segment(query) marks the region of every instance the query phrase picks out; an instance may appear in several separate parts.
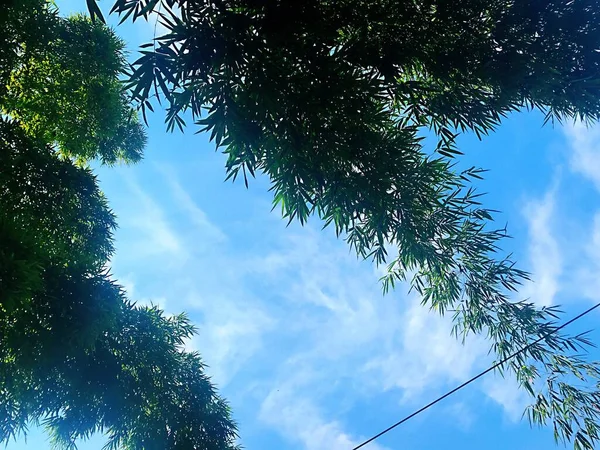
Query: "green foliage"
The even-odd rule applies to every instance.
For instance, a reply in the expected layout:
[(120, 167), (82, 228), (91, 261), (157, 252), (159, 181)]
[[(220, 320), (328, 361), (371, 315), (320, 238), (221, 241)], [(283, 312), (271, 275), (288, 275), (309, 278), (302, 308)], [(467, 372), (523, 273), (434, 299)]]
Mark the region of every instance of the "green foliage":
[(53, 346), (62, 351), (72, 339), (93, 342), (119, 308), (121, 300), (119, 293), (107, 295), (103, 286), (110, 282), (102, 273), (112, 250), (111, 233), (115, 226), (114, 219), (89, 169), (79, 168), (68, 160), (58, 158), (56, 152), (50, 147), (31, 140), (16, 122), (4, 121), (0, 122), (0, 222), (2, 226), (2, 240), (0, 277), (2, 282), (1, 310), (7, 321), (2, 323), (2, 343), (9, 348), (30, 347), (39, 351), (40, 358), (53, 353)]
[[(6, 39), (9, 43), (2, 51), (10, 63), (10, 71), (3, 65), (2, 81), (3, 91), (2, 112), (20, 121), (30, 135), (43, 138), (47, 142), (55, 143), (62, 154), (84, 162), (97, 157), (110, 164), (120, 161), (137, 162), (141, 157), (146, 138), (136, 113), (130, 106), (119, 77), (124, 73), (126, 66), (122, 41), (102, 23), (93, 23), (85, 16), (73, 16), (66, 19), (58, 19), (57, 11), (48, 7), (35, 9), (26, 3), (7, 10), (6, 26), (11, 32)], [(41, 30), (40, 35), (34, 35)]]
[[(359, 255), (390, 266), (383, 280), (386, 291), (407, 278), (429, 308), (453, 315), (457, 337), (480, 332), (488, 335), (499, 360), (552, 331), (558, 311), (512, 300), (526, 275), (499, 251), (506, 230), (494, 229), (492, 211), (482, 206), (470, 183), (483, 172), (475, 168), (458, 173), (451, 160), (461, 153), (455, 143), (458, 133), (473, 132), (480, 138), (494, 129), (508, 113), (524, 108), (543, 110), (548, 121), (576, 118), (595, 122), (600, 116), (600, 4), (599, 0), (564, 1), (462, 0), (393, 1), (389, 0), (283, 2), (274, 0), (116, 0), (112, 12), (135, 19), (157, 13), (168, 32), (143, 46), (128, 85), (143, 111), (161, 98), (167, 102), (167, 129), (184, 128), (186, 112), (228, 156), (227, 177), (269, 175), (276, 205), (286, 218), (303, 223), (314, 213), (346, 239)], [(529, 415), (533, 423), (555, 425), (557, 439), (573, 441), (575, 448), (591, 448), (598, 439), (598, 366), (576, 355), (590, 343), (583, 336), (554, 335), (543, 340), (502, 368), (513, 372), (536, 402)], [(422, 135), (429, 130), (439, 138), (436, 149), (424, 149)], [(397, 246), (398, 257), (390, 258), (386, 250)]]
[(10, 4), (0, 15), (3, 32), (0, 42), (0, 169), (0, 443), (19, 437), (32, 423), (45, 425), (56, 448), (75, 448), (75, 441), (98, 431), (107, 434), (107, 448), (132, 450), (173, 449), (234, 450), (237, 431), (226, 402), (218, 396), (197, 353), (184, 351), (184, 343), (195, 332), (185, 315), (166, 317), (156, 308), (139, 307), (129, 302), (106, 268), (113, 251), (112, 232), (117, 224), (86, 160), (97, 157), (106, 162), (139, 159), (146, 138), (119, 80), (124, 63), (120, 43), (111, 31), (80, 16), (62, 20), (45, 0), (30, 0)]
[(75, 166), (68, 160), (59, 156), (54, 148), (30, 139), (17, 122), (1, 121), (0, 126), (0, 140), (2, 147), (0, 158), (0, 208), (4, 216), (13, 223), (14, 229), (27, 230), (29, 235), (35, 237), (37, 252), (47, 255), (49, 261), (74, 266), (101, 268), (113, 252), (111, 234), (116, 225), (114, 219), (90, 169)]

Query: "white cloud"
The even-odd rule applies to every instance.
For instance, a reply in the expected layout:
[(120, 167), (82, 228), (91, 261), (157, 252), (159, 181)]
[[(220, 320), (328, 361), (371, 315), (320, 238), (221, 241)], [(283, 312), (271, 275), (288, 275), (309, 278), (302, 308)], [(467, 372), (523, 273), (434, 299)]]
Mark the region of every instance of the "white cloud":
[(564, 131), (569, 141), (570, 146), (572, 150), (570, 161), (571, 167), (574, 171), (580, 173), (594, 183), (597, 189), (600, 190), (600, 126), (588, 127), (580, 121), (574, 124), (565, 126)]
[(126, 293), (129, 298), (134, 298), (136, 293), (135, 288), (135, 283), (133, 274), (132, 273), (126, 275), (122, 274), (119, 276), (118, 281), (119, 284)]
[(519, 388), (517, 380), (512, 373), (506, 373), (504, 378), (499, 373), (495, 373), (484, 380), (483, 384), (483, 388), (486, 393), (493, 401), (502, 406), (507, 416), (511, 421), (515, 422), (520, 420), (527, 406), (531, 403), (531, 399), (524, 390)]
[(469, 431), (477, 419), (476, 415), (470, 406), (465, 402), (461, 401), (461, 402), (452, 403), (447, 408), (446, 406), (445, 411), (448, 415), (453, 423), (457, 425), (464, 431)]
[[(163, 309), (168, 308), (168, 313), (178, 313), (185, 308), (200, 332), (187, 346), (200, 352), (210, 367), (210, 374), (219, 386), (226, 386), (237, 373), (262, 346), (262, 337), (272, 326), (273, 320), (244, 283), (239, 270), (243, 264), (227, 252), (227, 238), (224, 232), (210, 221), (206, 214), (185, 190), (173, 172), (156, 166), (152, 186), (145, 185), (130, 172), (123, 172), (119, 178), (121, 183), (116, 190), (120, 193), (116, 207), (122, 229), (127, 239), (117, 240), (118, 249), (115, 261), (115, 276), (125, 281), (129, 297), (141, 305), (157, 305)], [(160, 197), (153, 197), (151, 192), (160, 193)]]
[[(301, 443), (304, 450), (350, 450), (365, 440), (364, 436), (352, 436), (347, 432), (339, 421), (324, 419), (322, 412), (315, 404), (314, 399), (306, 395), (298, 395), (298, 391), (306, 394), (306, 388), (300, 380), (303, 375), (292, 378), (284, 385), (271, 390), (261, 404), (259, 416), (263, 421), (277, 429), (281, 434), (292, 437), (292, 440)], [(383, 447), (374, 442), (369, 445), (369, 450), (383, 450)]]
[(167, 301), (165, 297), (149, 298), (145, 297), (141, 297), (137, 295), (136, 287), (133, 274), (128, 274), (127, 276), (118, 276), (118, 282), (124, 290), (126, 292), (127, 298), (134, 300), (137, 305), (153, 307), (151, 306), (157, 306), (164, 311), (168, 310), (167, 309)]
[(380, 377), (384, 389), (399, 388), (405, 400), (421, 398), (424, 392), (433, 392), (452, 383), (458, 383), (468, 379), (474, 370), (488, 363), (487, 352), (489, 345), (480, 337), (470, 337), (464, 345), (451, 336), (452, 325), (448, 317), (442, 317), (429, 311), (415, 299), (411, 299), (409, 307), (398, 320), (404, 325), (395, 340), (394, 346), (386, 349), (385, 353), (373, 359), (368, 363), (367, 368), (376, 377)]
[(196, 233), (201, 232), (205, 239), (209, 240), (213, 243), (221, 243), (226, 240), (225, 234), (215, 225), (209, 220), (206, 214), (196, 203), (181, 185), (172, 171), (164, 167), (157, 167), (163, 175), (177, 207), (187, 213), (187, 218), (192, 225), (196, 227)]
[[(528, 249), (529, 265), (532, 281), (525, 284), (518, 297), (526, 297), (539, 306), (554, 305), (557, 297), (562, 291), (570, 293), (568, 299), (576, 299), (580, 294), (596, 301), (600, 299), (600, 213), (596, 214), (589, 234), (577, 233), (567, 220), (561, 204), (557, 204), (559, 185), (555, 180), (542, 198), (528, 201), (522, 211), (528, 227)], [(572, 171), (588, 179), (600, 191), (600, 127), (588, 128), (580, 123), (563, 127), (571, 149), (569, 160)], [(508, 375), (505, 379), (497, 374), (484, 379), (483, 389), (493, 401), (503, 406), (505, 412), (513, 422), (520, 419), (530, 399), (525, 391), (519, 388), (514, 376)], [(560, 245), (557, 236), (561, 236), (563, 242), (569, 242), (568, 246)]]
[[(307, 227), (301, 233), (290, 231), (281, 248), (265, 257), (267, 264), (257, 264), (255, 269), (287, 286), (288, 316), (281, 319), (280, 328), (304, 334), (304, 344), (297, 348), (279, 369), (274, 388), (269, 387), (261, 408), (261, 419), (280, 431), (287, 437), (303, 443), (305, 449), (336, 448), (353, 448), (349, 443), (361, 440), (345, 431), (338, 421), (326, 420), (319, 406), (326, 402), (326, 398), (342, 385), (352, 393), (351, 398), (369, 398), (384, 393), (397, 402), (400, 411), (409, 406), (421, 405), (472, 376), (474, 371), (486, 367), (491, 362), (487, 352), (489, 345), (482, 337), (471, 337), (464, 346), (451, 335), (452, 324), (449, 317), (444, 318), (422, 306), (417, 298), (402, 295), (403, 285), (393, 294), (382, 298), (376, 276), (346, 250), (342, 243), (333, 243), (316, 230)], [(469, 427), (473, 416), (457, 422), (457, 426)], [(324, 433), (322, 447), (309, 438)], [(505, 404), (512, 409), (513, 403), (509, 402)]]
[(582, 255), (586, 262), (580, 266), (576, 272), (576, 285), (581, 291), (583, 296), (594, 301), (600, 301), (600, 212), (597, 212), (594, 217), (593, 224), (590, 231), (591, 238), (586, 245)]
[(190, 300), (192, 307), (191, 313), (198, 312), (202, 314), (203, 319), (199, 327), (199, 334), (193, 338), (190, 347), (200, 352), (209, 365), (211, 376), (218, 385), (222, 387), (227, 385), (252, 359), (262, 348), (264, 344), (264, 335), (273, 330), (275, 320), (260, 306), (233, 301), (218, 296), (210, 298), (209, 302), (201, 302), (197, 297)]
[(121, 227), (126, 227), (137, 232), (137, 239), (130, 239), (124, 243), (120, 241), (119, 245), (134, 246), (126, 251), (134, 254), (135, 258), (139, 259), (150, 256), (163, 255), (172, 255), (182, 256), (184, 252), (184, 247), (161, 207), (149, 194), (144, 191), (133, 175), (127, 174), (123, 178), (131, 197), (126, 199), (122, 197), (121, 200), (127, 200), (127, 214), (120, 213)]
[[(584, 230), (580, 230), (580, 235), (586, 238), (575, 241), (571, 240), (571, 246), (576, 248), (576, 264), (574, 264), (572, 280), (572, 291), (579, 293), (583, 296), (594, 301), (600, 301), (600, 210), (594, 216), (591, 226), (583, 226)], [(571, 125), (565, 126), (563, 129), (571, 149), (570, 162), (572, 170), (592, 182), (596, 189), (600, 192), (600, 126), (587, 127), (581, 121)]]
[(523, 209), (523, 214), (527, 222), (529, 242), (528, 249), (531, 277), (531, 282), (526, 283), (521, 292), (521, 296), (528, 298), (538, 306), (549, 306), (554, 303), (554, 299), (560, 288), (559, 279), (562, 272), (562, 256), (557, 242), (554, 236), (552, 227), (555, 221), (555, 189), (551, 188), (541, 200), (533, 200), (528, 202)]
[[(483, 338), (471, 338), (464, 346), (452, 336), (449, 317), (443, 318), (421, 306), (417, 298), (406, 296), (406, 286), (400, 286), (390, 296), (382, 296), (377, 274), (371, 263), (358, 261), (344, 243), (312, 226), (284, 228), (281, 223), (255, 218), (270, 228), (250, 237), (230, 234), (213, 224), (177, 174), (160, 169), (150, 185), (142, 185), (136, 178), (129, 178), (117, 187), (120, 194), (117, 211), (124, 232), (132, 232), (125, 243), (119, 242), (119, 259), (124, 251), (128, 253), (124, 264), (120, 258), (120, 271), (128, 277), (130, 289), (139, 298), (164, 299), (171, 313), (186, 308), (200, 332), (188, 346), (199, 351), (209, 367), (208, 372), (231, 400), (243, 397), (260, 409), (259, 420), (308, 450), (333, 449), (347, 450), (362, 440), (343, 421), (327, 410), (327, 399), (341, 390), (347, 408), (352, 408), (356, 400), (386, 394), (399, 410), (421, 404), (458, 384), (489, 363), (488, 345)], [(250, 255), (240, 250), (239, 246), (250, 245), (259, 249)], [(511, 408), (513, 404), (493, 391), (500, 404)], [(152, 253), (144, 252), (142, 246), (150, 243), (154, 248)], [(150, 196), (153, 191), (161, 193), (159, 197)], [(469, 426), (463, 421), (456, 426)]]

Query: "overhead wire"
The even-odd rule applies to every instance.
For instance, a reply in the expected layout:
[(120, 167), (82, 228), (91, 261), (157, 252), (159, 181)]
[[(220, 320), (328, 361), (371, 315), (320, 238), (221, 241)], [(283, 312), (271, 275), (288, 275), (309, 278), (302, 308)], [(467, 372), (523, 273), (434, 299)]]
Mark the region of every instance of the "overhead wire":
[(365, 446), (402, 424), (421, 413), (460, 390), (480, 378), (504, 364), (511, 359), (527, 350), (538, 343), (596, 309), (600, 306), (600, 302), (549, 332), (517, 351), (509, 355), (500, 361), (491, 366), (487, 369), (474, 376), (460, 385), (417, 410), (375, 435), (356, 446), (351, 450), (357, 450)]

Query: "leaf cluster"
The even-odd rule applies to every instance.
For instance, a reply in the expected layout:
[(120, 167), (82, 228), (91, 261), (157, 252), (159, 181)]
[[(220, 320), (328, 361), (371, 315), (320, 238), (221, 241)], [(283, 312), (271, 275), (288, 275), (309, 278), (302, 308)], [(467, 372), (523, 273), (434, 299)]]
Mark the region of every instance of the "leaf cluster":
[(104, 25), (98, 22), (94, 23), (82, 15), (59, 19), (57, 10), (49, 6), (35, 8), (27, 2), (18, 3), (4, 12), (0, 26), (7, 30), (0, 56), (2, 67), (2, 113), (20, 121), (23, 127), (30, 135), (55, 144), (62, 154), (82, 162), (97, 158), (110, 165), (118, 161), (135, 162), (141, 158), (146, 139), (145, 133), (124, 91), (121, 79), (127, 67), (123, 49), (125, 44)]
[(186, 351), (183, 344), (196, 332), (185, 315), (167, 317), (158, 309), (134, 305), (106, 269), (113, 252), (112, 232), (117, 224), (95, 176), (85, 162), (97, 157), (107, 164), (120, 160), (134, 161), (140, 158), (145, 136), (120, 82), (124, 63), (121, 43), (106, 26), (79, 16), (61, 19), (50, 3), (40, 0), (10, 3), (0, 16), (4, 32), (0, 41), (0, 194), (0, 442), (16, 439), (33, 424), (46, 426), (56, 448), (75, 448), (77, 440), (99, 431), (107, 436), (106, 448), (234, 450), (237, 430), (227, 403), (216, 393), (198, 353)]

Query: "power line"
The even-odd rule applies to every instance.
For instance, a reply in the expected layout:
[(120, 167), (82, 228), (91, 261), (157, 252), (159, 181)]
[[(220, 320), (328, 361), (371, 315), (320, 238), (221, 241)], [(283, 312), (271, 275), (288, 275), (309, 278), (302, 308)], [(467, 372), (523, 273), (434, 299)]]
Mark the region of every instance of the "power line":
[(584, 316), (600, 306), (600, 303), (598, 303), (555, 329), (517, 351), (480, 373), (438, 398), (409, 415), (355, 447), (351, 450), (357, 450), (372, 442), (388, 432), (412, 418), (453, 394), (476, 380), (490, 372), (541, 341)]

